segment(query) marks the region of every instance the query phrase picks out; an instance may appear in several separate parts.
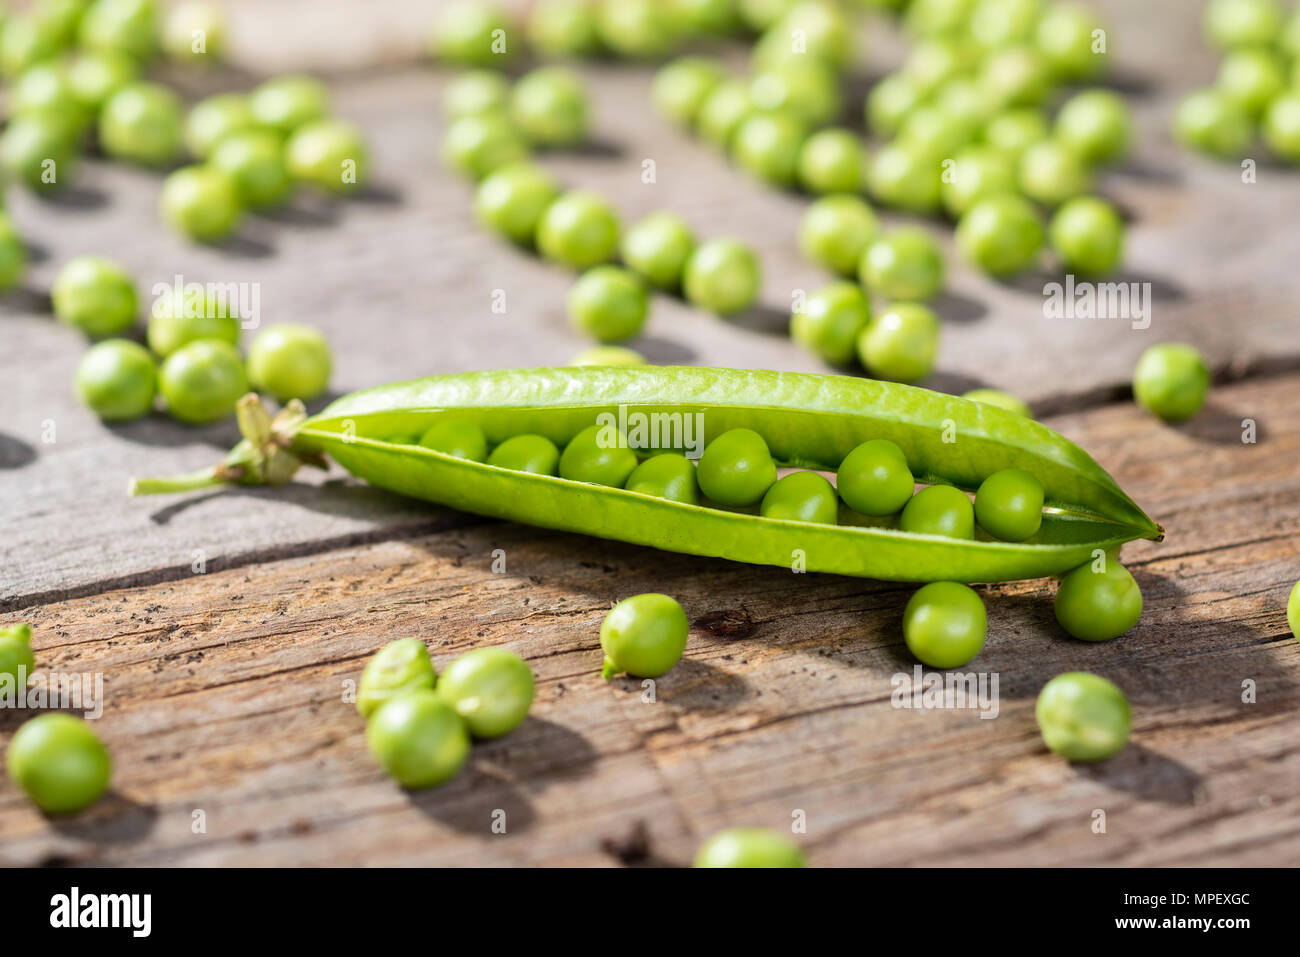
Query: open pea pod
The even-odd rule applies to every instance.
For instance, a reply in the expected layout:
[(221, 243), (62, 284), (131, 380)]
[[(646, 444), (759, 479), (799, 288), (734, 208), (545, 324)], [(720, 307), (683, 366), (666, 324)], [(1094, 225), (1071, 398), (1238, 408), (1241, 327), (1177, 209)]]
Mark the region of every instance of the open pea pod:
[[(570, 367), (441, 375), (352, 393), (310, 418), (287, 410), (273, 423), (246, 401), (239, 411), (247, 440), (204, 482), (203, 475), (137, 483), (136, 492), (173, 491), (221, 481), (284, 482), (299, 462), (327, 454), (353, 474), (386, 489), (471, 512), (685, 553), (789, 567), (798, 559), (807, 570), (899, 581), (1002, 581), (1061, 574), (1128, 540), (1161, 537), (1162, 531), (1081, 448), (1037, 422), (991, 406), (904, 385), (841, 376), (689, 367)], [(729, 428), (747, 427), (764, 436), (778, 464), (834, 472), (848, 451), (868, 439), (886, 438), (900, 445), (917, 480), (975, 490), (987, 475), (1005, 468), (1021, 468), (1041, 480), (1049, 508), (1039, 532), (1026, 542), (960, 540), (872, 525), (827, 525), (765, 518), (755, 514), (674, 502), (620, 489), (507, 470), (445, 455), (416, 445), (423, 432), (443, 416), (475, 421), (493, 444), (522, 433), (543, 434), (561, 447), (583, 429), (600, 421), (617, 423), (638, 451), (673, 448), (695, 453)]]

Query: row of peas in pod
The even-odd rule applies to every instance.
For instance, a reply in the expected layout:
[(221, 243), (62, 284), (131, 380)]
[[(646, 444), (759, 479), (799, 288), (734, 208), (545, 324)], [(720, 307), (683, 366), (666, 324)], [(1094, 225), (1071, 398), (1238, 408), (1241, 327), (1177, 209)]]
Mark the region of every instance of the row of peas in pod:
[(75, 388), (83, 403), (104, 421), (122, 422), (138, 418), (152, 411), (159, 395), (171, 416), (194, 425), (225, 419), (234, 412), (237, 401), (253, 387), (282, 401), (313, 399), (327, 388), (333, 360), (325, 338), (312, 327), (289, 323), (269, 325), (255, 336), (244, 359), (237, 350), (242, 331), (241, 317), (224, 292), (197, 284), (167, 287), (150, 308), (145, 333), (146, 346), (123, 336), (134, 328), (140, 309), (140, 295), (132, 278), (120, 266), (101, 256), (84, 256), (68, 261), (57, 275), (50, 294), (56, 318), (98, 340), (82, 357), (75, 373)]
[(1208, 41), (1223, 54), (1212, 86), (1191, 92), (1177, 107), (1172, 121), (1175, 138), (1188, 148), (1222, 159), (1241, 161), (1261, 138), (1275, 156), (1291, 164), (1300, 163), (1300, 3), (1288, 10), (1277, 0), (1212, 0), (1203, 11), (1203, 31)]

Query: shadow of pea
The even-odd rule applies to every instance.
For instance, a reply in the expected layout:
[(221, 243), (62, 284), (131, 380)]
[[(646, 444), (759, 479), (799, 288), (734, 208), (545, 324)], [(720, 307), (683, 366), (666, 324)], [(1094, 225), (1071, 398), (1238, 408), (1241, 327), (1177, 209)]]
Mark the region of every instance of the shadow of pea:
[(536, 820), (536, 812), (527, 796), (513, 783), (494, 769), (483, 766), (472, 751), (470, 760), (458, 776), (447, 784), (430, 789), (406, 792), (411, 806), (433, 820), (461, 833), (486, 837), (511, 835), (531, 828)]
[(94, 804), (75, 815), (49, 817), (50, 826), (63, 836), (94, 844), (130, 844), (144, 839), (156, 826), (159, 814), (156, 806), (137, 802), (115, 790), (111, 790)]
[(1071, 767), (1078, 775), (1110, 788), (1128, 793), (1141, 799), (1171, 805), (1193, 805), (1204, 795), (1204, 779), (1189, 767), (1176, 760), (1132, 740), (1120, 754), (1106, 761), (1095, 764), (1072, 763)]
[(15, 469), (23, 467), (34, 461), (37, 453), (34, 446), (14, 436), (4, 433), (0, 433), (0, 469)]
[[(1189, 437), (1222, 445), (1240, 445), (1246, 450), (1267, 440), (1265, 425), (1253, 416), (1226, 408), (1211, 398), (1197, 415), (1191, 419), (1171, 426)], [(1254, 420), (1254, 443), (1243, 443), (1246, 429), (1242, 422), (1248, 419)]]

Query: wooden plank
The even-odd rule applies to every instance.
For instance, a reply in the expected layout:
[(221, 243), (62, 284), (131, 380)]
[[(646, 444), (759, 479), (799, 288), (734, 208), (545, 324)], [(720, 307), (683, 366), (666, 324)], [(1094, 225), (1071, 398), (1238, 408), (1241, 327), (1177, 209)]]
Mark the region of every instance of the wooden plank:
[[(1132, 546), (1125, 557), (1145, 591), (1146, 612), (1137, 630), (1110, 644), (1067, 640), (1053, 624), (1048, 582), (986, 587), (991, 639), (973, 667), (1000, 677), (997, 718), (985, 721), (973, 710), (910, 710), (891, 707), (892, 679), (914, 667), (898, 632), (907, 586), (753, 568), (493, 523), (275, 561), (21, 609), (43, 667), (104, 673), (108, 700), (98, 727), (117, 763), (114, 794), (78, 818), (49, 824), (8, 783), (0, 787), (0, 864), (547, 864), (686, 863), (703, 837), (727, 825), (788, 826), (797, 811), (807, 816), (806, 844), (814, 864), (1300, 864), (1299, 646), (1284, 624), (1285, 597), (1300, 572), (1300, 375), (1224, 387), (1205, 416), (1182, 428), (1165, 427), (1124, 403), (1052, 421), (1091, 450), (1169, 530), (1166, 541)], [(444, 788), (410, 795), (389, 782), (365, 753), (362, 722), (341, 694), (373, 651), (399, 634), (422, 637), (440, 666), (469, 647), (498, 644), (526, 655), (539, 681), (530, 721), (504, 740), (475, 746), (471, 768)], [(1032, 719), (1034, 697), (1050, 676), (1072, 669), (1094, 670), (1118, 681), (1135, 705), (1134, 741), (1120, 757), (1098, 767), (1073, 767), (1045, 752)], [(613, 600), (649, 589), (679, 595), (694, 623), (686, 661), (660, 680), (652, 704), (633, 680), (599, 680), (598, 622)], [(1249, 415), (1260, 424), (1260, 444), (1244, 446), (1228, 426)], [(0, 733), (10, 734), (25, 716), (0, 712)], [(498, 547), (507, 557), (503, 575), (490, 570)], [(1106, 812), (1106, 834), (1091, 829), (1097, 810)], [(491, 830), (496, 811), (505, 812), (506, 833)], [(1243, 703), (1245, 681), (1256, 686), (1256, 703)], [(194, 811), (203, 811), (206, 831), (193, 832)]]

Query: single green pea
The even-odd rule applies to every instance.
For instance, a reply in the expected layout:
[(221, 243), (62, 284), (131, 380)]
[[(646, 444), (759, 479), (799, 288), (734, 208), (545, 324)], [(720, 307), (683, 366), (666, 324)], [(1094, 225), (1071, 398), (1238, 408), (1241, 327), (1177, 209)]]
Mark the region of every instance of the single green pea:
[(637, 466), (629, 476), (624, 487), (629, 491), (692, 505), (698, 504), (699, 497), (695, 466), (682, 453), (664, 452), (652, 456)]
[(763, 517), (780, 520), (830, 524), (837, 524), (838, 501), (835, 489), (824, 477), (812, 471), (796, 471), (778, 479), (763, 496), (760, 507), (760, 513)]
[(868, 182), (872, 195), (879, 201), (889, 206), (913, 213), (926, 214), (935, 212), (940, 207), (941, 173), (941, 161), (926, 152), (897, 141), (886, 145), (877, 151), (871, 162), (868, 172)]
[(881, 233), (879, 219), (869, 205), (857, 196), (847, 195), (831, 195), (819, 199), (810, 205), (802, 218), (798, 235), (799, 248), (808, 259), (844, 276), (855, 277), (866, 247)]
[(938, 352), (940, 329), (938, 317), (922, 304), (902, 302), (892, 304), (862, 331), (857, 341), (857, 351), (860, 362), (874, 377), (906, 383), (920, 381), (932, 371)]
[(784, 835), (774, 831), (758, 828), (733, 828), (716, 833), (699, 848), (692, 866), (698, 868), (802, 868), (806, 866), (806, 860), (798, 845)]
[(1230, 51), (1220, 64), (1215, 85), (1216, 89), (1243, 107), (1250, 116), (1258, 118), (1271, 100), (1284, 89), (1287, 83), (1286, 65), (1281, 57), (1270, 49), (1241, 49)]
[(165, 166), (175, 161), (182, 152), (183, 128), (183, 111), (179, 98), (168, 88), (154, 83), (136, 82), (121, 88), (105, 102), (99, 118), (99, 143), (110, 157), (151, 166)]
[(288, 196), (292, 183), (285, 161), (285, 150), (278, 135), (268, 131), (257, 129), (248, 129), (226, 136), (211, 150), (208, 160), (209, 165), (229, 175), (236, 185), (240, 203), (251, 208), (267, 208), (280, 205)]
[(678, 602), (666, 595), (650, 593), (630, 597), (616, 604), (604, 618), (600, 631), (600, 641), (605, 655), (601, 675), (607, 681), (620, 672), (641, 678), (654, 678), (666, 673), (681, 659), (688, 638), (689, 624), (684, 611)]
[(905, 120), (898, 134), (896, 142), (914, 152), (934, 159), (941, 164), (959, 152), (975, 138), (979, 128), (978, 120), (976, 116), (955, 114), (937, 105), (926, 105), (915, 108)]
[(21, 280), (27, 265), (27, 251), (26, 246), (18, 232), (8, 217), (0, 213), (0, 291), (11, 289)]
[(212, 96), (198, 102), (190, 109), (185, 121), (183, 138), (187, 149), (195, 158), (206, 159), (220, 142), (234, 134), (256, 129), (257, 123), (252, 113), (248, 97), (242, 94), (226, 93)]
[(91, 110), (82, 102), (73, 89), (65, 65), (57, 62), (44, 62), (32, 66), (21, 74), (10, 90), (8, 103), (10, 116), (41, 114), (51, 117), (65, 126), (68, 136), (75, 141), (81, 141), (92, 116)]
[(452, 0), (443, 6), (435, 21), (431, 42), (431, 51), (434, 58), (448, 63), (462, 66), (504, 68), (511, 58), (518, 52), (515, 48), (516, 37), (511, 24), (494, 3), (477, 0)]
[(1075, 150), (1085, 162), (1090, 164), (1109, 163), (1122, 159), (1129, 152), (1133, 136), (1133, 122), (1130, 110), (1122, 98), (1112, 91), (1096, 89), (1079, 92), (1064, 104), (1056, 117), (1054, 135), (1058, 141)]
[(160, 217), (182, 233), (200, 242), (217, 242), (227, 237), (237, 230), (243, 218), (244, 210), (239, 186), (234, 177), (224, 170), (208, 165), (194, 165), (179, 168), (166, 177), (160, 196)]
[[(1289, 92), (1276, 97), (1269, 106), (1265, 114), (1262, 129), (1263, 138), (1272, 151), (1285, 160), (1292, 163), (1300, 163), (1300, 92)], [(1300, 89), (1299, 81), (1296, 89)]]
[(441, 419), (424, 432), (418, 443), (422, 447), (447, 455), (477, 462), (485, 462), (487, 458), (487, 440), (483, 430), (477, 423), (463, 419)]
[(1054, 678), (1044, 686), (1036, 701), (1035, 716), (1045, 744), (1052, 751), (1071, 761), (1093, 762), (1107, 759), (1120, 752), (1126, 744), (1131, 731), (1132, 718), (1130, 704), (1120, 689), (1105, 678), (1086, 672), (1068, 672)]
[(1044, 0), (977, 0), (969, 13), (968, 29), (975, 42), (986, 49), (993, 50), (1023, 43), (1032, 37), (1045, 5)]
[(1223, 50), (1231, 50), (1244, 47), (1264, 47), (1273, 45), (1283, 27), (1284, 10), (1278, 0), (1213, 0), (1205, 6), (1202, 22), (1205, 37), (1212, 44)]
[(1031, 408), (1022, 400), (1010, 394), (1000, 390), (989, 388), (977, 388), (964, 393), (962, 397), (986, 405), (990, 405), (1028, 418), (1032, 418)]
[(620, 346), (602, 345), (588, 348), (579, 352), (569, 362), (569, 366), (625, 366), (644, 365), (647, 361), (644, 356), (632, 349)]
[(1034, 475), (1019, 469), (1010, 468), (995, 472), (982, 482), (976, 494), (974, 505), (977, 522), (993, 537), (1003, 541), (1023, 542), (1036, 534), (1041, 526), (1044, 492), (1041, 482)]
[(539, 53), (551, 58), (588, 56), (600, 51), (600, 41), (597, 29), (595, 8), (591, 0), (539, 0), (530, 10), (525, 28), (529, 43)]
[(907, 116), (926, 99), (911, 78), (901, 73), (894, 73), (886, 76), (873, 86), (865, 101), (865, 123), (870, 131), (882, 138), (892, 137), (900, 130)]
[(442, 98), (443, 115), (450, 120), (466, 116), (488, 113), (501, 113), (507, 109), (510, 87), (506, 78), (499, 72), (487, 69), (478, 69), (465, 72), (452, 80), (445, 89)]
[(556, 475), (560, 454), (555, 444), (549, 439), (543, 436), (532, 434), (522, 434), (504, 440), (492, 451), (487, 460), (487, 465), (534, 474), (552, 476)]
[(656, 212), (642, 219), (624, 234), (620, 246), (620, 257), (628, 267), (649, 282), (662, 289), (675, 290), (680, 287), (685, 266), (695, 247), (695, 238), (690, 228), (682, 218), (670, 212)]
[(127, 54), (142, 62), (147, 62), (157, 53), (159, 42), (159, 31), (155, 0), (96, 0), (85, 11), (80, 20), (78, 35), (80, 47), (93, 50), (112, 50)]
[(1249, 114), (1238, 102), (1213, 89), (1193, 91), (1180, 102), (1174, 113), (1173, 128), (1176, 139), (1187, 147), (1219, 158), (1234, 159), (1241, 157), (1249, 149), (1254, 137), (1254, 127)]
[(287, 75), (271, 79), (256, 87), (250, 95), (248, 105), (255, 123), (286, 136), (308, 123), (325, 118), (330, 110), (330, 97), (325, 87), (313, 77), (302, 75)]
[(748, 90), (751, 103), (760, 111), (788, 113), (810, 129), (836, 122), (844, 111), (837, 74), (823, 62), (805, 57), (757, 72), (750, 80)]
[(1024, 152), (1030, 145), (1047, 139), (1050, 134), (1047, 116), (1041, 109), (1033, 107), (1021, 107), (997, 113), (984, 127), (982, 137), (984, 143), (1001, 154), (1017, 167)]
[(1118, 561), (1106, 560), (1102, 570), (1097, 570), (1091, 562), (1075, 569), (1062, 579), (1055, 600), (1056, 619), (1068, 634), (1078, 639), (1095, 642), (1112, 640), (1133, 628), (1140, 618), (1143, 605), (1141, 591), (1133, 577)]
[(165, 359), (159, 372), (159, 389), (171, 414), (179, 420), (191, 424), (204, 424), (220, 420), (232, 414), (239, 399), (248, 392), (249, 385), (242, 361), (236, 349), (228, 343), (217, 340), (198, 340), (181, 347)]
[(527, 663), (517, 654), (502, 648), (478, 648), (459, 656), (446, 667), (438, 683), (437, 694), (452, 705), (463, 720), (474, 737), (484, 739), (499, 737), (517, 728), (527, 717), (535, 692), (534, 677)]
[(83, 51), (73, 55), (68, 64), (67, 75), (69, 84), (74, 95), (89, 110), (97, 112), (112, 95), (138, 78), (140, 65), (131, 57), (118, 51)]
[(1061, 142), (1049, 139), (1029, 145), (1022, 154), (1018, 169), (1018, 179), (1021, 190), (1026, 196), (1045, 205), (1055, 207), (1073, 197), (1089, 191), (1092, 185), (1091, 173), (1081, 158), (1070, 148)]
[(83, 256), (72, 259), (62, 267), (53, 284), (51, 296), (55, 317), (95, 338), (113, 336), (129, 328), (134, 322), (138, 309), (138, 297), (134, 282), (126, 272), (110, 260), (96, 256)]
[(223, 298), (200, 289), (190, 290), (172, 288), (155, 300), (148, 319), (147, 338), (150, 349), (159, 357), (166, 358), (182, 346), (199, 339), (216, 339), (238, 346), (241, 330), (239, 318), (231, 313)]
[(0, 31), (0, 71), (7, 78), (16, 77), (31, 67), (58, 54), (63, 45), (56, 33), (45, 28), (32, 17), (12, 16), (5, 20)]
[(533, 244), (542, 215), (559, 194), (559, 187), (547, 172), (532, 164), (525, 162), (499, 168), (481, 181), (475, 194), (475, 211), (481, 222), (519, 245), (529, 246)]
[(461, 117), (450, 124), (446, 132), (443, 149), (444, 160), (452, 169), (473, 180), (480, 180), (496, 170), (525, 160), (528, 155), (528, 147), (511, 123), (502, 115), (495, 112)]
[(901, 530), (907, 532), (961, 539), (973, 539), (975, 520), (971, 500), (960, 490), (950, 486), (932, 485), (921, 490), (911, 497), (903, 508), (899, 521)]
[(76, 143), (69, 137), (65, 124), (51, 116), (39, 114), (16, 117), (9, 121), (0, 137), (0, 162), (8, 176), (37, 191), (52, 192), (71, 180), (78, 161)]
[(1034, 38), (1036, 48), (1048, 63), (1056, 78), (1068, 82), (1084, 81), (1103, 73), (1108, 68), (1108, 55), (1105, 49), (1097, 49), (1097, 38), (1106, 34), (1105, 27), (1090, 7), (1081, 3), (1055, 3), (1045, 10), (1038, 23)]
[(1200, 411), (1209, 392), (1211, 379), (1208, 367), (1199, 352), (1192, 346), (1179, 343), (1162, 343), (1151, 346), (1143, 352), (1135, 369), (1133, 381), (1133, 391), (1137, 402), (1166, 422), (1179, 422), (1190, 418)]
[[(840, 4), (823, 0), (801, 0), (788, 6), (755, 46), (751, 59), (754, 69), (768, 68), (786, 63), (820, 60), (833, 70), (841, 72), (847, 68), (855, 57), (855, 26)], [(796, 35), (802, 41), (797, 48), (791, 41)]]
[(945, 669), (960, 667), (972, 660), (982, 651), (987, 637), (987, 619), (984, 605), (978, 593), (968, 586), (960, 583), (941, 581), (925, 585), (912, 596), (904, 609), (903, 632), (906, 646), (918, 660), (931, 667)]
[(737, 164), (760, 180), (781, 187), (792, 186), (795, 180), (800, 152), (806, 135), (806, 128), (800, 119), (788, 112), (758, 112), (745, 119), (734, 132), (731, 142), (732, 155)]
[(727, 76), (723, 67), (715, 60), (695, 56), (678, 59), (668, 64), (656, 73), (651, 86), (651, 101), (656, 113), (673, 122), (688, 127), (694, 124), (704, 103), (710, 95)]
[(597, 7), (597, 31), (602, 43), (617, 55), (631, 59), (655, 59), (670, 54), (679, 44), (681, 37), (680, 25), (669, 6), (660, 0), (599, 0)]
[(635, 337), (644, 327), (649, 311), (649, 298), (644, 281), (636, 274), (619, 266), (603, 265), (593, 267), (581, 275), (569, 291), (566, 303), (571, 322), (575, 329), (604, 343), (615, 343)]
[(437, 681), (435, 670), (424, 642), (415, 638), (402, 638), (385, 645), (365, 665), (358, 685), (356, 707), (361, 716), (368, 718), (383, 705), (397, 697), (419, 689), (433, 690)]
[(1293, 636), (1300, 640), (1300, 581), (1297, 581), (1290, 594), (1287, 605), (1287, 620)]
[(417, 789), (439, 785), (455, 777), (466, 761), (470, 748), (470, 739), (465, 723), (452, 705), (431, 689), (420, 688), (398, 696), (384, 703), (370, 716), (366, 729), (367, 746), (380, 765), (405, 788)]
[(710, 499), (722, 506), (743, 507), (757, 505), (777, 479), (776, 467), (766, 442), (757, 432), (746, 428), (736, 428), (724, 432), (708, 444), (700, 458), (697, 470), (697, 478), (701, 491)]
[(566, 446), (559, 460), (559, 475), (567, 480), (621, 488), (637, 465), (637, 455), (628, 447), (626, 437), (611, 427), (593, 425), (579, 432)]
[(260, 331), (250, 344), (247, 360), (248, 378), (255, 389), (269, 393), (282, 403), (294, 398), (306, 401), (316, 397), (327, 388), (332, 368), (331, 351), (323, 335), (315, 327), (293, 323), (278, 323)]
[(872, 439), (858, 445), (843, 459), (837, 472), (836, 485), (839, 495), (851, 509), (865, 515), (879, 517), (898, 513), (913, 496), (915, 481), (902, 450), (894, 442), (884, 439)]
[(920, 300), (931, 298), (943, 288), (945, 266), (942, 251), (927, 231), (918, 227), (903, 227), (875, 239), (867, 247), (860, 261), (859, 278), (866, 288), (889, 299)]
[(93, 345), (83, 356), (78, 365), (75, 376), (76, 391), (82, 402), (103, 421), (129, 421), (147, 414), (152, 408), (157, 386), (157, 366), (148, 351), (137, 343), (123, 339), (108, 339)]
[(303, 124), (291, 134), (284, 146), (284, 164), (292, 179), (338, 194), (348, 193), (363, 185), (367, 178), (369, 163), (368, 150), (359, 130), (351, 124), (339, 120), (326, 119)]
[(1003, 153), (986, 145), (967, 146), (955, 156), (948, 175), (943, 180), (941, 195), (944, 207), (954, 218), (959, 218), (978, 202), (990, 197), (1013, 192), (1017, 189), (1016, 164)]
[(35, 666), (35, 658), (30, 646), (31, 628), (26, 622), (13, 625), (0, 627), (0, 676), (8, 676), (14, 683), (12, 687), (16, 689), (25, 686)]
[(908, 32), (916, 36), (942, 36), (966, 29), (975, 0), (913, 0), (907, 6), (904, 15), (904, 24)]
[(1041, 214), (1031, 203), (1016, 194), (1004, 193), (981, 199), (968, 209), (959, 221), (955, 235), (956, 243), (968, 260), (993, 276), (1008, 276), (1022, 271), (1036, 264), (1044, 243), (1045, 230)]
[(731, 141), (737, 128), (749, 117), (755, 113), (756, 109), (750, 100), (747, 85), (737, 79), (724, 79), (718, 83), (703, 100), (696, 115), (695, 124), (699, 134), (707, 143), (724, 150), (729, 149)]
[(992, 108), (997, 109), (1026, 106), (1040, 106), (1050, 98), (1055, 88), (1051, 69), (1045, 58), (1031, 46), (1015, 46), (994, 51), (982, 62), (978, 75), (978, 81)]
[(509, 114), (517, 129), (533, 144), (549, 147), (568, 146), (581, 142), (586, 136), (588, 124), (588, 102), (586, 89), (581, 78), (571, 70), (561, 67), (544, 67), (530, 72), (519, 79), (510, 94)]
[(870, 320), (870, 303), (859, 285), (846, 281), (837, 281), (817, 290), (807, 297), (801, 308), (792, 314), (790, 329), (792, 339), (827, 362), (841, 365), (849, 363), (855, 356), (858, 337)]
[(224, 56), (226, 45), (226, 27), (222, 8), (213, 3), (191, 0), (170, 6), (162, 23), (160, 43), (163, 52), (171, 61), (188, 66), (205, 66), (218, 64)]
[(80, 810), (96, 801), (107, 789), (112, 773), (111, 759), (103, 744), (85, 721), (64, 713), (46, 713), (27, 721), (17, 731), (10, 742), (6, 758), (8, 774), (46, 814), (65, 814)]
[(842, 193), (847, 194), (861, 193), (865, 188), (867, 159), (865, 148), (857, 136), (847, 129), (823, 129), (808, 137), (800, 150), (797, 166), (797, 178), (803, 188), (814, 194)]
[(899, 73), (910, 81), (922, 98), (929, 97), (946, 83), (970, 70), (974, 64), (969, 45), (954, 37), (928, 37), (918, 40), (907, 55)]
[(1119, 213), (1112, 205), (1096, 197), (1077, 197), (1063, 204), (1053, 216), (1049, 229), (1051, 245), (1068, 270), (1086, 275), (1102, 275), (1114, 269), (1122, 261), (1125, 240), (1124, 225)]
[(584, 269), (611, 261), (617, 252), (621, 229), (619, 218), (611, 206), (600, 195), (584, 190), (571, 190), (562, 195), (547, 207), (538, 224), (536, 239), (537, 248), (544, 257), (575, 269)]
[(707, 241), (697, 246), (687, 261), (683, 274), (683, 291), (688, 301), (695, 305), (720, 315), (731, 315), (748, 309), (757, 301), (762, 283), (761, 268), (757, 257), (749, 247), (734, 239), (722, 238)]

